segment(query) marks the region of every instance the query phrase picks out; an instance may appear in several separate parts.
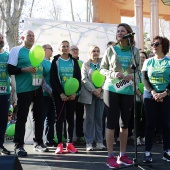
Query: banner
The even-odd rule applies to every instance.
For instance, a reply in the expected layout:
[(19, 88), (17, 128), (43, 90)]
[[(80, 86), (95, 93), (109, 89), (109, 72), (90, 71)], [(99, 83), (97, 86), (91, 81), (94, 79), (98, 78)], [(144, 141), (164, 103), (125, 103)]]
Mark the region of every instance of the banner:
[[(109, 41), (113, 41), (116, 42), (116, 35), (117, 25), (115, 24), (94, 23), (63, 21), (53, 20), (43, 19), (25, 18), (24, 23), (24, 29), (27, 30), (32, 30), (35, 34), (35, 44), (38, 45), (50, 44), (53, 47), (54, 51), (53, 55), (57, 55), (58, 53), (58, 44), (63, 40), (68, 40), (70, 43), (70, 45), (74, 45), (73, 44), (78, 46), (80, 51), (79, 52), (80, 60), (87, 61), (88, 59), (88, 54), (89, 46), (92, 45), (97, 45), (100, 49), (101, 52), (100, 57), (102, 57)], [(135, 32), (135, 35), (138, 35), (138, 29), (136, 26), (132, 26), (133, 32)], [(136, 39), (136, 47), (138, 47), (138, 42)]]

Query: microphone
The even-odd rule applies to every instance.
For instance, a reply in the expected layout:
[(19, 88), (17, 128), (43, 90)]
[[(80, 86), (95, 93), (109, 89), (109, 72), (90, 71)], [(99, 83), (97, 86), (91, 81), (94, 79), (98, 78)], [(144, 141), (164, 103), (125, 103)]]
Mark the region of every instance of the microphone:
[(127, 34), (122, 37), (124, 39), (126, 39), (134, 36), (136, 34), (133, 32), (128, 34)]

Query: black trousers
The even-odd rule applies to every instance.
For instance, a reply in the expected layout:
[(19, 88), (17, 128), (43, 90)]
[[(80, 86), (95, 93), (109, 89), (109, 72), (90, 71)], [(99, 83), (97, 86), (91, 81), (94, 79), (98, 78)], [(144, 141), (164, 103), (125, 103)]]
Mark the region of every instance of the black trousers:
[(58, 141), (58, 143), (61, 143), (62, 141), (62, 135), (63, 123), (66, 118), (67, 124), (68, 122), (67, 139), (67, 143), (71, 143), (73, 139), (74, 122), (74, 112), (76, 108), (76, 106), (77, 100), (75, 99), (76, 100), (71, 100), (64, 102), (61, 100), (60, 96), (57, 96), (53, 99), (55, 100), (56, 110), (56, 115), (55, 113), (56, 121), (56, 129)]
[(4, 143), (5, 132), (6, 130), (8, 118), (8, 114), (10, 102), (9, 101), (10, 95), (8, 94), (4, 94), (6, 95), (0, 95), (0, 147), (2, 147)]
[(22, 147), (24, 143), (25, 129), (25, 125), (27, 121), (28, 111), (29, 113), (29, 108), (31, 104), (32, 101), (33, 103), (33, 109), (32, 107), (33, 115), (33, 120), (34, 132), (35, 136), (33, 140), (34, 140), (35, 143), (39, 145), (43, 143), (42, 137), (43, 135), (43, 114), (42, 110), (43, 100), (43, 94), (42, 89), (41, 87), (34, 91), (25, 92), (17, 94), (18, 100), (18, 108), (16, 125), (15, 130), (14, 142), (16, 145), (16, 147)]

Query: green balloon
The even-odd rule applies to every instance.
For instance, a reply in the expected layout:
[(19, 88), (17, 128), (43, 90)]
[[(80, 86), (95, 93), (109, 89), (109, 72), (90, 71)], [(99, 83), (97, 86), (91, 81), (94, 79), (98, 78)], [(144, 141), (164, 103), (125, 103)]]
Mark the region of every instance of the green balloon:
[(29, 58), (32, 66), (35, 67), (39, 66), (40, 65), (44, 58), (45, 54), (43, 47), (39, 45), (36, 45), (32, 47), (29, 52)]
[(79, 87), (79, 83), (77, 79), (75, 78), (69, 78), (64, 85), (64, 91), (67, 96), (69, 96), (73, 94), (77, 91)]
[(99, 73), (101, 72), (99, 70), (95, 70), (92, 74), (92, 80), (93, 84), (97, 87), (101, 87), (103, 84), (105, 80), (105, 76)]
[(14, 136), (15, 132), (15, 124), (12, 124), (7, 128), (6, 133), (8, 136)]
[(58, 143), (58, 139), (56, 134), (54, 134), (54, 139), (53, 139), (55, 143)]
[(80, 68), (81, 71), (82, 66), (82, 62), (79, 60), (78, 59), (78, 64)]
[(139, 83), (138, 86), (140, 92), (143, 93), (144, 91), (144, 84), (143, 83)]

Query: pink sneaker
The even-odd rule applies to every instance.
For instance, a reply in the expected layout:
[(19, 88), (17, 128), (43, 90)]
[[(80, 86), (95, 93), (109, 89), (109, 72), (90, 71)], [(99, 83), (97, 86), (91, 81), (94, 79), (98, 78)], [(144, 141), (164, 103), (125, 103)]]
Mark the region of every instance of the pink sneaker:
[(133, 161), (132, 160), (128, 158), (127, 154), (125, 154), (125, 155), (121, 157), (119, 156), (118, 155), (117, 162), (119, 164), (123, 164), (129, 166), (127, 165), (132, 165), (133, 163)]
[(73, 143), (67, 143), (66, 150), (72, 153), (77, 153), (79, 151), (74, 147)]
[(63, 143), (62, 143), (58, 144), (58, 145), (55, 152), (57, 154), (62, 154), (63, 152)]
[(108, 156), (106, 165), (110, 167), (108, 168), (119, 168), (119, 165), (116, 161), (116, 157), (112, 156), (110, 157), (109, 158)]

